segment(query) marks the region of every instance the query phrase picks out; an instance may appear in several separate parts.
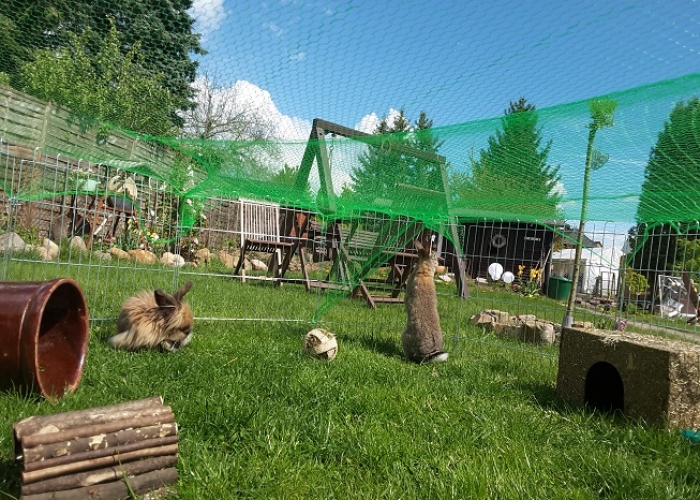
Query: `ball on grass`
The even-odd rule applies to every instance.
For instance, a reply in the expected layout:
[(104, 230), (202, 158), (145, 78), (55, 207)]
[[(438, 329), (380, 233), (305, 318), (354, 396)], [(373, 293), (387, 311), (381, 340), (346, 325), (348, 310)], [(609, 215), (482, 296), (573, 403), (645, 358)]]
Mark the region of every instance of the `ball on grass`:
[(338, 350), (338, 344), (334, 335), (326, 330), (317, 328), (308, 332), (304, 339), (304, 352), (309, 355), (316, 358), (331, 361), (336, 357)]

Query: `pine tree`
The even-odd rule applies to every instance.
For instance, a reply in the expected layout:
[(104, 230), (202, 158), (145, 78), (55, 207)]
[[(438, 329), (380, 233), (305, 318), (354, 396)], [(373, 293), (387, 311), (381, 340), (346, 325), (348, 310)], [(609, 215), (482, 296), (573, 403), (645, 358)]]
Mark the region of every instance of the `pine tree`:
[(694, 98), (686, 103), (680, 102), (675, 106), (658, 137), (656, 145), (652, 148), (647, 166), (636, 217), (638, 222), (656, 222), (684, 221), (695, 219), (700, 211), (700, 197), (697, 193), (700, 189), (700, 141), (698, 141), (700, 122), (700, 99)]
[(442, 171), (439, 165), (397, 149), (393, 146), (398, 144), (436, 155), (442, 143), (434, 134), (432, 130), (433, 123), (423, 111), (412, 127), (403, 109), (389, 122), (388, 117), (383, 118), (373, 134), (382, 137), (368, 144), (367, 150), (359, 155), (359, 166), (354, 168), (350, 175), (353, 182), (352, 189), (358, 197), (370, 201), (380, 198), (391, 198), (395, 195), (397, 186), (406, 185), (437, 190), (442, 190)]
[[(444, 191), (443, 169), (441, 166), (427, 160), (419, 158), (415, 158), (410, 173), (409, 184), (428, 189), (438, 191)], [(421, 112), (414, 126), (414, 132), (410, 139), (410, 145), (415, 149), (429, 153), (437, 154), (444, 142), (437, 137), (432, 129), (433, 121), (427, 117), (426, 112)]]
[(537, 219), (552, 219), (560, 217), (558, 205), (561, 199), (555, 188), (560, 179), (558, 166), (553, 166), (548, 163), (548, 157), (551, 147), (551, 141), (542, 146), (541, 129), (537, 128), (538, 116), (534, 105), (528, 103), (524, 97), (516, 102), (511, 102), (501, 121), (501, 129), (497, 130), (488, 140), (488, 147), (480, 151), (478, 157), (472, 156), (469, 160), (471, 172), (465, 176), (455, 178), (458, 204), (463, 205), (490, 215), (517, 210), (519, 217)]
[(676, 104), (658, 137), (656, 145), (651, 150), (649, 160), (645, 169), (645, 177), (636, 216), (638, 226), (633, 230), (634, 242), (634, 268), (642, 270), (672, 270), (675, 259), (678, 235), (691, 233), (692, 238), (697, 238), (697, 229), (690, 229), (700, 212), (700, 146), (698, 124), (700, 124), (700, 99), (694, 98), (685, 103), (681, 101)]

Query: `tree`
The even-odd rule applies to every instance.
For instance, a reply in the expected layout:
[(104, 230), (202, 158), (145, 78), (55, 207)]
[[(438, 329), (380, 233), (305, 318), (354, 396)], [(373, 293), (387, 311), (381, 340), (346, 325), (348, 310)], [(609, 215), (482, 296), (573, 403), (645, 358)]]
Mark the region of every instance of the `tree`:
[[(443, 175), (448, 167), (448, 165), (441, 166), (420, 157), (413, 157), (410, 164), (408, 184), (436, 191), (444, 192), (444, 182)], [(436, 154), (444, 143), (435, 134), (432, 127), (434, 122), (427, 117), (426, 113), (423, 110), (416, 121), (413, 129), (413, 133), (410, 138), (410, 145), (414, 148), (432, 154)]]
[(183, 132), (186, 137), (210, 140), (263, 141), (276, 139), (276, 125), (268, 111), (249, 102), (245, 94), (242, 81), (230, 87), (224, 87), (216, 83), (214, 79), (206, 75), (195, 80), (193, 87), (195, 91), (194, 100), (194, 107), (182, 113), (184, 123)]
[(389, 124), (389, 118), (383, 117), (373, 134), (384, 137), (368, 144), (367, 150), (360, 154), (358, 160), (360, 165), (351, 170), (352, 189), (357, 196), (371, 202), (377, 198), (395, 198), (397, 186), (405, 185), (443, 191), (442, 171), (443, 167), (420, 156), (415, 155), (395, 145), (403, 146), (436, 155), (442, 143), (434, 134), (432, 130), (433, 123), (423, 111), (413, 127), (402, 109)]
[(214, 79), (206, 75), (196, 79), (193, 85), (195, 92), (195, 107), (181, 113), (184, 120), (183, 135), (187, 138), (202, 140), (188, 142), (187, 147), (209, 168), (233, 177), (248, 177), (256, 179), (269, 179), (273, 174), (281, 153), (279, 143), (275, 142), (277, 126), (272, 117), (276, 114), (268, 108), (273, 104), (270, 99), (267, 104), (264, 99), (251, 98), (251, 93), (263, 91), (245, 82), (238, 82), (230, 87), (224, 87), (216, 83)]
[[(350, 176), (352, 183), (352, 190), (360, 197), (372, 200), (381, 196), (386, 196), (389, 191), (395, 187), (397, 178), (406, 174), (398, 170), (402, 167), (398, 164), (399, 155), (385, 146), (391, 141), (387, 138), (380, 141), (375, 141), (368, 145), (366, 150), (358, 155), (359, 166), (351, 168)], [(386, 117), (382, 119), (374, 131), (375, 135), (397, 134), (391, 139), (399, 141), (399, 135), (407, 130), (407, 125), (402, 123), (405, 119), (402, 111), (394, 121), (394, 127), (390, 126)]]
[(679, 235), (689, 236), (693, 239), (698, 238), (697, 215), (700, 210), (700, 145), (698, 127), (700, 120), (700, 100), (696, 97), (686, 102), (678, 102), (671, 112), (652, 150), (647, 164), (636, 216), (637, 225), (633, 230), (633, 268), (641, 270), (671, 270), (674, 266)]
[(117, 28), (113, 28), (101, 42), (96, 42), (91, 29), (79, 36), (70, 33), (68, 44), (58, 50), (42, 49), (34, 51), (33, 60), (21, 65), (19, 79), (23, 90), (39, 98), (65, 106), (82, 119), (97, 120), (133, 131), (155, 135), (164, 135), (172, 132), (172, 122), (170, 112), (178, 101), (162, 84), (159, 76), (146, 71), (141, 64), (142, 56), (139, 43), (135, 45), (125, 54), (121, 54)]
[(11, 75), (16, 74), (21, 63), (29, 59), (29, 52), (19, 41), (21, 38), (21, 34), (13, 20), (1, 14), (0, 15), (0, 47), (4, 47), (0, 54), (0, 75), (3, 75), (1, 84), (11, 84), (12, 80)]
[(87, 47), (87, 54), (95, 56), (110, 34), (113, 24), (119, 33), (119, 50), (125, 58), (136, 45), (140, 43), (142, 57), (140, 64), (150, 75), (161, 75), (163, 85), (175, 98), (169, 110), (175, 123), (179, 125), (179, 119), (175, 114), (176, 109), (187, 109), (192, 106), (193, 89), (189, 86), (195, 79), (197, 63), (191, 59), (191, 54), (204, 54), (198, 35), (193, 32), (194, 19), (187, 12), (192, 6), (194, 0), (123, 0), (118, 2), (102, 0), (14, 0), (0, 3), (0, 26), (10, 26), (17, 35), (12, 37), (17, 44), (6, 57), (0, 56), (0, 72), (8, 73), (14, 86), (23, 58), (36, 49), (55, 50), (70, 46), (73, 37), (91, 29), (94, 36), (94, 45)]
[(480, 151), (477, 158), (473, 153), (469, 159), (470, 174), (456, 174), (453, 178), (455, 195), (458, 203), (493, 214), (517, 209), (518, 215), (542, 220), (559, 218), (561, 196), (555, 189), (560, 179), (558, 166), (553, 166), (548, 163), (548, 158), (551, 147), (551, 140), (542, 146), (541, 129), (537, 128), (538, 118), (535, 106), (527, 102), (523, 96), (517, 102), (511, 101), (501, 121), (501, 129), (496, 131), (488, 140), (488, 147)]
[(504, 110), (504, 115), (510, 115), (521, 112), (531, 111), (535, 111), (536, 109), (535, 105), (528, 103), (525, 97), (521, 96), (518, 101), (510, 101), (508, 109)]
[[(282, 170), (279, 171), (273, 175), (272, 180), (276, 183), (289, 189), (293, 189), (296, 183), (299, 171), (299, 167), (292, 167), (285, 163)], [(308, 180), (307, 180), (305, 188), (305, 192), (311, 194), (311, 186)]]

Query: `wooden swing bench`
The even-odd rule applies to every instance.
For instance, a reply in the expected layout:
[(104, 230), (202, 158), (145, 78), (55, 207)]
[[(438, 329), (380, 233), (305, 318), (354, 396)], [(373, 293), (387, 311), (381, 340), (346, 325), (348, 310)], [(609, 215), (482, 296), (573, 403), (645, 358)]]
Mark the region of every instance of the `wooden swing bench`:
[[(320, 253), (332, 264), (325, 281), (312, 281), (305, 275), (307, 289), (316, 288), (329, 289), (348, 292), (351, 297), (362, 296), (369, 307), (376, 308), (376, 303), (403, 303), (404, 299), (401, 294), (411, 271), (418, 259), (418, 252), (410, 246), (401, 249), (389, 248), (383, 243), (387, 235), (380, 232), (359, 229), (357, 222), (353, 222), (348, 230), (340, 221), (335, 221), (329, 225), (325, 235), (325, 252)], [(371, 270), (377, 268), (389, 268), (389, 273), (387, 279), (369, 278), (362, 279), (354, 286), (352, 282), (357, 275), (362, 276)], [(412, 228), (418, 222), (410, 222)]]
[[(417, 251), (404, 241), (403, 248), (396, 248), (397, 238), (392, 238), (390, 232), (397, 222), (408, 223), (399, 235), (418, 234), (423, 227), (418, 220), (406, 218), (382, 225), (379, 232), (361, 230), (355, 218), (347, 234), (340, 220), (333, 222), (325, 233), (312, 229), (309, 225), (312, 214), (308, 211), (303, 216), (303, 228), (297, 214), (291, 209), (284, 217), (284, 230), (280, 232), (278, 223), (273, 239), (241, 234), (241, 255), (235, 273), (241, 270), (246, 253), (257, 250), (277, 254), (278, 270), (273, 277), (280, 285), (292, 257), (298, 252), (305, 289), (320, 288), (340, 290), (353, 296), (362, 295), (370, 307), (376, 307), (377, 302), (402, 303), (401, 293), (418, 258)], [(325, 139), (327, 133), (366, 143), (371, 139), (369, 134), (316, 118), (312, 124), (312, 129), (298, 171), (294, 189), (301, 191), (307, 186), (312, 166), (317, 165), (320, 185), (319, 192), (320, 207), (325, 214), (336, 213), (336, 196), (333, 188), (328, 149)], [(405, 191), (403, 198), (394, 192), (391, 198), (409, 200), (408, 207), (394, 206), (392, 213), (411, 213), (410, 206), (429, 207), (433, 210), (447, 209), (450, 197), (444, 157), (401, 144), (390, 144), (394, 150), (433, 164), (441, 176), (442, 185), (437, 190), (399, 184), (397, 188)], [(303, 250), (310, 245), (315, 259), (321, 255), (331, 262), (331, 268), (325, 280), (313, 280), (309, 277)], [(465, 265), (461, 249), (457, 247), (454, 264), (459, 297), (467, 298)], [(381, 267), (389, 267), (389, 277), (383, 280), (367, 277), (371, 271)], [(450, 224), (452, 241), (460, 241), (454, 225)]]

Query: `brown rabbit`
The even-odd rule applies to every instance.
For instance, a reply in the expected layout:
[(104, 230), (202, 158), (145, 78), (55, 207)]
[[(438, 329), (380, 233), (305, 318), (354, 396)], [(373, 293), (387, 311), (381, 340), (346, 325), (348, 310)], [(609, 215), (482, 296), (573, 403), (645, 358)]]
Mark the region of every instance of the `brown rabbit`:
[(188, 281), (177, 291), (172, 296), (162, 290), (148, 291), (142, 291), (126, 300), (123, 305), (117, 321), (118, 334), (108, 339), (108, 343), (113, 347), (128, 350), (136, 350), (144, 348), (158, 348), (165, 351), (174, 352), (188, 344), (192, 340), (193, 320), (193, 314), (190, 305), (182, 300), (183, 296), (187, 293), (192, 286), (192, 282)]
[(405, 306), (407, 314), (407, 323), (402, 335), (402, 342), (404, 355), (408, 360), (420, 363), (427, 362), (441, 362), (447, 360), (448, 354), (443, 351), (443, 338), (437, 304), (437, 296), (434, 279), (434, 275), (437, 267), (437, 255), (432, 251), (430, 230), (423, 230), (421, 242), (417, 244), (419, 260), (407, 281), (405, 299)]

